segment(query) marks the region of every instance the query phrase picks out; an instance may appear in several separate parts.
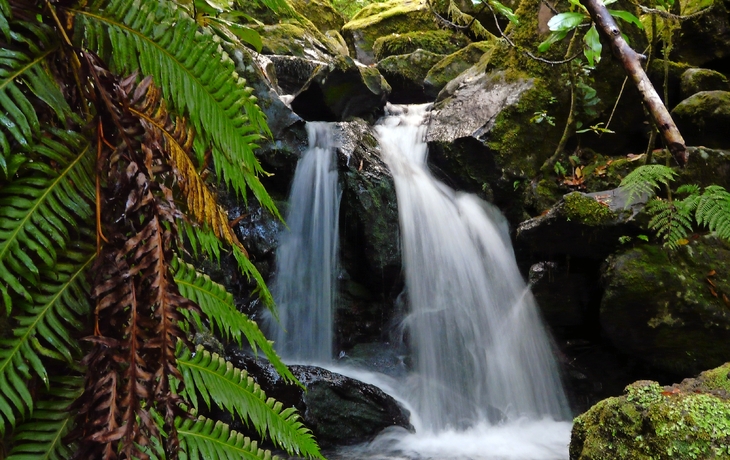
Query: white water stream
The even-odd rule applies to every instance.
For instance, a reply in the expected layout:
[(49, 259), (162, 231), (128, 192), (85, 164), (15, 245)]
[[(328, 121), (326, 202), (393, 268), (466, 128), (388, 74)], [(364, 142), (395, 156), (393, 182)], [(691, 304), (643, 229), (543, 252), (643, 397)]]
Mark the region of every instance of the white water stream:
[(289, 229), (282, 235), (277, 253), (277, 271), (272, 290), (273, 295), (278, 307), (280, 322), (269, 321), (270, 336), (274, 338), (278, 353), (289, 362), (311, 362), (326, 363), (331, 362), (333, 355), (333, 315), (336, 285), (336, 273), (338, 242), (338, 221), (341, 193), (339, 188), (335, 157), (336, 143), (334, 139), (332, 123), (311, 122), (306, 125), (310, 145), (297, 165), (289, 199), (290, 211), (285, 218)]

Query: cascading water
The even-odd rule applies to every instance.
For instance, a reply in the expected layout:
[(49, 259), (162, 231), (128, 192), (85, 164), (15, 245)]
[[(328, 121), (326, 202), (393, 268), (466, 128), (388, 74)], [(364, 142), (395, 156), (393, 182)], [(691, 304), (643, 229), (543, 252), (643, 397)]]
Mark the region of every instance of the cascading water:
[(425, 429), (435, 431), (451, 428), (465, 428), (486, 420), (495, 407), (510, 419), (524, 416), (532, 418), (549, 417), (565, 419), (569, 414), (557, 367), (534, 301), (518, 270), (504, 220), (499, 212), (472, 195), (455, 192), (433, 178), (426, 164), (427, 146), (424, 139), (426, 130), (423, 120), (428, 106), (389, 106), (389, 114), (375, 127), (384, 159), (393, 173), (397, 195), (407, 290), (411, 311), (405, 323), (413, 351), (416, 374), (413, 379), (411, 401)]
[(333, 309), (335, 297), (338, 238), (338, 218), (341, 193), (339, 188), (335, 158), (336, 145), (333, 134), (333, 125), (320, 122), (311, 122), (306, 125), (310, 145), (297, 165), (289, 198), (290, 210), (286, 219), (289, 230), (282, 235), (277, 253), (277, 271), (272, 291), (279, 313), (279, 322), (269, 321), (271, 331), (281, 356), (289, 361), (326, 363), (332, 360), (333, 328)]
[(551, 460), (567, 458), (570, 423), (566, 421), (570, 414), (548, 338), (540, 319), (533, 297), (519, 273), (511, 246), (505, 220), (495, 208), (473, 196), (453, 191), (433, 178), (427, 167), (424, 119), (428, 106), (389, 106), (387, 115), (375, 126), (383, 157), (394, 177), (398, 203), (407, 293), (411, 311), (404, 324), (413, 355), (414, 371), (407, 384), (387, 382), (376, 377), (370, 380), (398, 398), (410, 408), (416, 434), (395, 430), (385, 433), (369, 445), (342, 451), (340, 459), (488, 459)]

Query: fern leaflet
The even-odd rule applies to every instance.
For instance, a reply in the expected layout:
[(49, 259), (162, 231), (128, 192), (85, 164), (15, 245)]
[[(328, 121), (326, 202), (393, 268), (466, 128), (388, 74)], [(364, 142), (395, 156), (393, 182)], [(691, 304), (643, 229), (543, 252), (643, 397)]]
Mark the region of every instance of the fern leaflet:
[(647, 205), (647, 211), (652, 217), (649, 223), (649, 228), (656, 232), (657, 236), (664, 240), (664, 245), (672, 249), (678, 249), (680, 240), (685, 239), (691, 230), (693, 222), (692, 217), (693, 206), (691, 202), (685, 202), (677, 200), (671, 202), (659, 199), (653, 199)]
[(175, 423), (180, 440), (181, 451), (180, 460), (232, 459), (257, 460), (279, 460), (279, 457), (274, 456), (270, 451), (259, 448), (256, 442), (238, 432), (231, 430), (227, 424), (200, 416), (194, 420), (178, 418)]
[(721, 239), (730, 240), (730, 194), (722, 186), (712, 185), (705, 188), (704, 193), (699, 197), (696, 209), (696, 216), (697, 222), (701, 225), (706, 225), (710, 231), (715, 232)]
[(661, 165), (644, 165), (636, 168), (623, 179), (619, 186), (628, 193), (627, 202), (626, 206), (629, 206), (645, 196), (649, 198), (653, 197), (656, 193), (656, 189), (662, 185), (666, 185), (673, 180), (676, 174), (671, 168)]
[(36, 403), (33, 415), (29, 420), (19, 425), (13, 434), (13, 445), (6, 460), (64, 460), (72, 457), (74, 453), (74, 446), (66, 443), (64, 439), (74, 425), (74, 415), (68, 410), (70, 405), (80, 396), (83, 388), (83, 379), (75, 377), (61, 377), (52, 380), (52, 386), (51, 390), (42, 395), (42, 399)]
[(87, 296), (88, 287), (85, 278), (85, 271), (94, 257), (93, 248), (81, 247), (68, 250), (64, 258), (51, 269), (47, 269), (42, 272), (39, 290), (32, 293), (32, 302), (20, 302), (22, 313), (13, 317), (19, 325), (13, 330), (13, 338), (0, 340), (0, 424), (0, 433), (4, 433), (7, 424), (15, 425), (15, 412), (25, 415), (25, 408), (33, 409), (33, 398), (24, 380), (31, 378), (31, 368), (47, 386), (49, 382), (47, 371), (41, 359), (43, 356), (73, 363), (73, 355), (78, 349), (77, 342), (71, 334), (72, 329), (80, 330), (83, 326), (81, 320), (89, 311)]
[(282, 378), (289, 382), (298, 382), (273, 349), (273, 342), (266, 339), (256, 323), (237, 310), (234, 304), (232, 295), (225, 290), (224, 286), (214, 282), (206, 275), (199, 273), (193, 266), (178, 259), (173, 259), (171, 267), (175, 273), (174, 278), (182, 295), (195, 302), (210, 320), (212, 325), (219, 331), (224, 333), (226, 337), (234, 339), (240, 347), (244, 335), (254, 352), (259, 348), (271, 363)]
[(211, 401), (231, 412), (239, 415), (244, 420), (249, 420), (262, 437), (267, 432), (274, 443), (293, 455), (302, 455), (314, 458), (321, 458), (317, 445), (310, 432), (301, 422), (295, 408), (284, 409), (281, 403), (269, 398), (246, 372), (236, 368), (222, 358), (205, 350), (202, 346), (198, 346), (193, 356), (186, 347), (178, 357), (178, 365), (183, 375), (185, 387), (184, 391), (197, 409), (196, 391), (209, 407)]

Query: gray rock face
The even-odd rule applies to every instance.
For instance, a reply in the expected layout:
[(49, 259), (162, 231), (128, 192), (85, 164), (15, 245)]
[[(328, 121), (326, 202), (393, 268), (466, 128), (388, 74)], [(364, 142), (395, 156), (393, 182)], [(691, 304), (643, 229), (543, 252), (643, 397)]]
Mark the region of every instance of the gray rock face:
[(605, 290), (600, 309), (600, 320), (603, 331), (616, 348), (659, 369), (685, 375), (690, 375), (725, 362), (730, 353), (730, 275), (725, 268), (730, 266), (730, 246), (710, 236), (703, 236), (672, 252), (653, 245), (642, 245), (611, 256), (604, 266), (602, 278)]
[(672, 116), (688, 145), (703, 146), (718, 149), (730, 149), (730, 137), (726, 134), (730, 123), (730, 91), (704, 91), (695, 94), (679, 103), (672, 111)]
[(232, 351), (227, 358), (237, 367), (247, 370), (269, 397), (273, 397), (288, 407), (297, 407), (305, 425), (311, 429), (317, 440), (323, 446), (356, 444), (371, 440), (381, 431), (388, 427), (397, 426), (412, 430), (408, 411), (392, 398), (376, 387), (314, 366), (289, 366), (292, 372), (306, 388), (306, 392), (297, 386), (285, 384), (269, 364), (259, 361), (240, 351)]
[(434, 99), (427, 96), (423, 90), (423, 82), (430, 69), (445, 56), (419, 49), (411, 53), (400, 55), (391, 55), (377, 63), (377, 68), (393, 88), (393, 96), (390, 102), (397, 103), (421, 103)]
[(463, 137), (474, 137), (479, 139), (491, 130), (498, 114), (505, 108), (518, 102), (522, 93), (532, 87), (532, 81), (519, 79), (515, 81), (505, 81), (504, 71), (485, 73), (476, 66), (464, 72), (446, 86), (439, 95), (437, 103), (434, 107), (430, 120), (431, 125), (427, 137), (428, 141), (446, 141), (450, 142)]

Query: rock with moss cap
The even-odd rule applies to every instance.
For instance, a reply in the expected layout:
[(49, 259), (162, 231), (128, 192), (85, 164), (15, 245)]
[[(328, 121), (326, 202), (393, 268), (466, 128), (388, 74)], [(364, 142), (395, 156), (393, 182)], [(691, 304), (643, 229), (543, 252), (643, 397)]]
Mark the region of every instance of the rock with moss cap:
[(445, 57), (430, 69), (423, 83), (425, 95), (435, 98), (448, 82), (454, 79), (460, 74), (479, 62), (483, 55), (492, 50), (494, 41), (479, 41), (471, 44), (460, 50)]
[(670, 251), (654, 244), (642, 244), (611, 256), (603, 267), (602, 282), (605, 289), (600, 308), (600, 323), (605, 336), (621, 351), (666, 372), (692, 374), (723, 363), (730, 355), (730, 274), (725, 268), (730, 266), (730, 245), (708, 235), (691, 241), (677, 250)]
[(547, 212), (524, 222), (517, 228), (516, 243), (538, 256), (550, 259), (555, 256), (568, 256), (601, 261), (620, 246), (619, 237), (625, 235), (635, 235), (640, 229), (634, 218), (644, 204), (637, 202), (626, 209), (626, 195), (622, 188), (588, 194), (576, 192), (567, 194)]
[(682, 73), (680, 86), (682, 99), (685, 99), (699, 92), (719, 90), (724, 91), (730, 91), (730, 82), (726, 76), (719, 72), (710, 69), (692, 68)]
[(728, 377), (730, 365), (726, 364), (715, 369), (702, 373), (695, 379), (687, 379), (680, 384), (664, 387), (653, 381), (639, 381), (627, 386), (623, 396), (609, 398), (600, 402), (574, 420), (570, 446), (570, 460), (676, 460), (727, 458), (730, 454), (730, 381)]
[(423, 91), (423, 81), (429, 70), (442, 59), (444, 55), (436, 54), (424, 50), (418, 49), (410, 54), (390, 56), (378, 62), (376, 67), (392, 87), (393, 91), (391, 102), (396, 103), (421, 103), (430, 100)]
[(350, 48), (351, 55), (356, 56), (358, 60), (365, 64), (373, 64), (375, 60), (373, 50), (374, 42), (380, 37), (395, 33), (436, 30), (437, 26), (425, 0), (391, 0), (384, 3), (377, 3), (368, 5), (355, 15), (342, 29), (343, 35)]
[(688, 145), (701, 146), (718, 149), (730, 149), (730, 137), (726, 131), (730, 125), (730, 91), (704, 91), (695, 94), (679, 103), (671, 112), (673, 118)]
[(462, 34), (452, 32), (445, 30), (436, 30), (432, 31), (419, 31), (402, 33), (396, 33), (381, 37), (376, 40), (373, 46), (373, 50), (376, 61), (379, 61), (390, 56), (409, 54), (420, 49), (436, 54), (447, 55), (451, 54), (467, 46), (471, 42), (468, 38)]
[(294, 9), (309, 20), (323, 33), (332, 30), (339, 31), (345, 23), (345, 18), (335, 9), (330, 0), (289, 0)]

